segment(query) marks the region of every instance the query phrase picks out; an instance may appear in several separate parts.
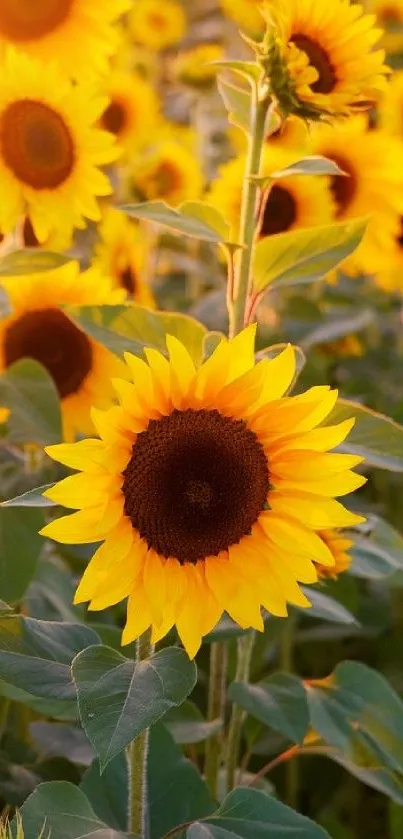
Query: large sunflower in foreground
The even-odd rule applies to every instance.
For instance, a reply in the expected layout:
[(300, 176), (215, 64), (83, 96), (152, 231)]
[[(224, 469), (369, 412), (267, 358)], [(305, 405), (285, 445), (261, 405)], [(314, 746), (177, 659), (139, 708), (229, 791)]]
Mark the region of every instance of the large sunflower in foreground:
[[(310, 176), (293, 176), (280, 179), (273, 185), (264, 211), (260, 233), (262, 237), (285, 232), (300, 228), (326, 224), (334, 218), (334, 204), (326, 179)], [(243, 180), (245, 171), (245, 157), (242, 156), (221, 166), (219, 176), (213, 183), (206, 200), (222, 213), (231, 226), (233, 233), (237, 234), (241, 210)], [(284, 168), (303, 155), (294, 152), (268, 145), (265, 150), (263, 158), (262, 173), (267, 176), (274, 172)]]
[[(327, 4), (322, 0), (265, 0), (263, 7), (268, 22), (275, 25), (290, 79), (290, 93), (293, 89), (297, 99), (319, 112), (333, 114), (347, 114), (357, 109), (367, 108), (379, 98), (379, 93), (385, 86), (384, 50), (374, 49), (383, 32), (374, 28), (374, 17), (363, 13), (362, 6), (346, 0), (333, 0)], [(274, 88), (278, 81), (273, 77)]]
[(162, 638), (174, 624), (191, 658), (197, 653), (203, 635), (211, 630), (225, 610), (243, 628), (263, 629), (261, 606), (277, 616), (287, 615), (287, 602), (309, 606), (297, 582), (312, 583), (318, 578), (313, 561), (332, 566), (335, 560), (316, 530), (357, 524), (362, 518), (348, 511), (334, 498), (352, 492), (366, 481), (351, 470), (362, 458), (329, 452), (343, 441), (354, 423), (352, 419), (335, 426), (317, 428), (334, 408), (338, 392), (318, 386), (297, 397), (284, 396), (294, 379), (295, 357), (290, 346), (274, 360), (254, 363), (254, 327), (249, 327), (231, 341), (224, 340), (198, 370), (184, 346), (173, 337), (167, 336), (168, 359), (155, 350), (145, 350), (147, 362), (127, 353), (126, 362), (134, 383), (117, 380), (115, 386), (121, 405), (106, 412), (92, 413), (100, 437), (69, 445), (50, 446), (47, 450), (52, 458), (83, 473), (68, 477), (47, 492), (48, 498), (79, 511), (48, 524), (41, 533), (64, 543), (88, 543), (104, 540), (87, 568), (76, 594), (76, 602), (90, 601), (90, 608), (98, 611), (128, 598), (127, 620), (122, 643), (129, 643), (152, 625), (154, 642)]
[(115, 160), (118, 154), (112, 135), (94, 126), (105, 107), (105, 98), (91, 96), (86, 88), (74, 86), (58, 70), (55, 64), (43, 64), (10, 49), (2, 66), (0, 93), (0, 230), (4, 233), (10, 232), (23, 215), (29, 216), (38, 241), (44, 242), (55, 227), (69, 235), (74, 227), (85, 227), (85, 219), (99, 221), (100, 215), (97, 197), (110, 194), (112, 190), (109, 180), (99, 168)]
[(117, 48), (118, 38), (113, 23), (130, 8), (130, 0), (0, 0), (0, 50), (10, 44), (45, 62), (56, 59), (67, 74), (76, 79), (81, 79), (107, 72), (109, 58)]
[(158, 128), (160, 103), (157, 95), (151, 84), (132, 71), (114, 70), (103, 85), (103, 91), (109, 98), (109, 102), (101, 118), (100, 123), (103, 128), (115, 135), (121, 147), (128, 151), (132, 151), (148, 142)]
[(373, 274), (382, 266), (386, 251), (390, 250), (393, 232), (399, 215), (403, 215), (403, 175), (401, 168), (403, 145), (400, 140), (381, 130), (368, 130), (366, 116), (357, 116), (334, 126), (317, 126), (312, 133), (312, 153), (322, 155), (336, 162), (349, 177), (333, 177), (330, 184), (336, 206), (336, 213), (338, 220), (361, 217), (371, 217), (366, 234), (361, 244), (346, 264), (352, 271)]
[(154, 302), (151, 290), (143, 278), (145, 272), (147, 260), (147, 247), (138, 225), (121, 212), (113, 208), (108, 208), (99, 227), (99, 233), (100, 239), (96, 246), (93, 267), (97, 269), (102, 276), (110, 278), (113, 287), (123, 289), (132, 298), (141, 305), (154, 308)]
[(31, 358), (42, 364), (53, 379), (60, 397), (65, 439), (74, 439), (75, 432), (92, 433), (94, 428), (90, 415), (91, 406), (96, 405), (100, 408), (108, 407), (113, 401), (113, 392), (110, 381), (111, 376), (123, 374), (124, 364), (105, 348), (87, 336), (73, 321), (63, 309), (64, 306), (87, 306), (118, 303), (124, 299), (124, 292), (112, 291), (109, 281), (94, 271), (90, 271), (80, 274), (78, 264), (71, 262), (55, 270), (1, 280), (11, 302), (12, 312), (10, 316), (0, 321), (0, 371), (23, 358)]

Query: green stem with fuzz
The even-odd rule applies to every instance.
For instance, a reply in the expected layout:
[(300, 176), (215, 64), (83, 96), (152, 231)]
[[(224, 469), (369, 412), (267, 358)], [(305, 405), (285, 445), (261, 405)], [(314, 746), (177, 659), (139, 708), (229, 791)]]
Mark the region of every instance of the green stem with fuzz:
[[(220, 719), (224, 723), (226, 691), (227, 656), (227, 644), (219, 642), (211, 644), (208, 708), (208, 721)], [(205, 778), (211, 794), (215, 800), (218, 796), (218, 779), (222, 755), (222, 732), (218, 732), (206, 742)]]
[[(227, 792), (231, 791), (235, 785), (235, 775), (238, 764), (239, 753), (241, 737), (241, 731), (244, 718), (244, 710), (234, 703), (228, 734), (226, 760), (227, 764), (226, 768)], [(254, 631), (238, 639), (237, 658), (237, 665), (235, 679), (236, 682), (249, 682), (252, 655), (255, 638), (255, 633)]]
[(254, 244), (258, 227), (259, 199), (261, 188), (253, 178), (260, 175), (263, 149), (266, 130), (267, 116), (270, 106), (270, 100), (268, 96), (260, 97), (258, 83), (252, 87), (251, 112), (251, 118), (249, 144), (243, 191), (240, 232), (239, 241), (243, 248), (238, 255), (235, 279), (235, 293), (233, 302), (229, 309), (230, 327), (230, 338), (240, 332), (245, 327), (245, 312), (250, 291)]
[[(147, 800), (147, 772), (149, 729), (145, 729), (127, 748), (129, 788), (129, 802), (128, 827), (130, 832), (140, 836), (144, 839), (148, 839), (149, 830)], [(137, 663), (146, 659), (152, 654), (153, 648), (149, 631), (138, 639), (137, 644), (136, 659)]]

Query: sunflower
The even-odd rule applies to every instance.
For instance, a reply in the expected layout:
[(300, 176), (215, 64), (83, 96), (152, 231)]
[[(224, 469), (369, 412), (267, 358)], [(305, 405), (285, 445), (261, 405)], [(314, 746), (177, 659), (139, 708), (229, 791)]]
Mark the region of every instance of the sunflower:
[(328, 548), (334, 560), (333, 566), (326, 566), (319, 563), (315, 563), (319, 578), (324, 579), (328, 578), (337, 579), (339, 575), (349, 569), (352, 561), (348, 551), (354, 544), (353, 540), (349, 539), (341, 532), (337, 530), (323, 530), (317, 534)]
[(260, 0), (220, 0), (220, 4), (223, 11), (226, 16), (247, 32), (254, 35), (261, 35), (264, 30), (264, 23), (262, 17), (259, 11)]
[(101, 275), (110, 278), (114, 287), (124, 289), (138, 304), (154, 308), (154, 301), (150, 288), (142, 278), (145, 268), (147, 257), (147, 249), (137, 224), (118, 210), (109, 208), (106, 212), (99, 228), (100, 240), (96, 247), (93, 267), (97, 269)]
[(370, 9), (376, 14), (379, 24), (384, 28), (385, 32), (382, 44), (387, 52), (391, 54), (395, 54), (401, 51), (403, 44), (403, 0), (371, 0), (370, 5)]
[(395, 219), (395, 225), (391, 228), (389, 239), (385, 247), (382, 252), (382, 258), (380, 258), (374, 272), (374, 278), (377, 285), (386, 292), (403, 292), (403, 215)]
[(38, 240), (29, 217), (27, 216), (19, 221), (16, 232), (17, 247), (25, 248), (42, 248), (49, 251), (63, 253), (69, 250), (73, 244), (72, 236), (55, 227), (45, 241), (41, 243)]
[[(269, 23), (275, 23), (279, 47), (283, 54), (289, 78), (289, 95), (315, 112), (329, 114), (347, 114), (357, 109), (371, 106), (385, 86), (384, 50), (372, 49), (382, 35), (381, 30), (375, 29), (373, 16), (363, 14), (363, 7), (346, 0), (338, 0), (325, 4), (323, 0), (264, 0), (263, 11)], [(275, 89), (278, 79), (272, 78)]]
[(114, 70), (103, 86), (103, 90), (109, 98), (109, 103), (102, 115), (100, 121), (101, 127), (115, 135), (120, 145), (128, 151), (132, 150), (145, 144), (157, 129), (160, 115), (159, 110), (160, 106), (159, 99), (153, 87), (145, 80), (135, 73), (121, 70)]
[(155, 350), (145, 350), (147, 362), (126, 353), (126, 362), (134, 383), (116, 380), (114, 384), (121, 405), (106, 412), (92, 412), (101, 438), (47, 448), (51, 458), (83, 472), (69, 477), (48, 491), (48, 498), (79, 511), (48, 524), (41, 533), (64, 543), (88, 543), (105, 540), (90, 562), (77, 591), (75, 602), (90, 601), (90, 609), (104, 609), (128, 597), (127, 621), (122, 640), (126, 645), (152, 625), (155, 643), (175, 624), (190, 658), (196, 654), (203, 636), (214, 627), (224, 610), (243, 628), (263, 629), (261, 606), (277, 616), (287, 616), (287, 602), (309, 606), (297, 583), (317, 581), (313, 560), (332, 567), (333, 556), (316, 530), (358, 524), (363, 518), (348, 511), (334, 498), (355, 491), (366, 480), (352, 471), (362, 458), (329, 452), (345, 439), (354, 421), (317, 428), (334, 407), (338, 394), (327, 387), (316, 387), (297, 397), (284, 397), (295, 376), (295, 353), (290, 346), (272, 361), (264, 360), (255, 365), (254, 350), (255, 327), (249, 327), (231, 341), (224, 339), (210, 357), (197, 369), (183, 344), (167, 335), (168, 359)]
[(218, 70), (214, 63), (223, 60), (225, 55), (223, 46), (219, 43), (209, 43), (199, 44), (188, 50), (180, 53), (172, 64), (172, 72), (174, 77), (179, 81), (191, 87), (204, 89), (212, 86), (215, 82)]
[(136, 0), (128, 17), (129, 28), (135, 41), (153, 50), (165, 49), (179, 42), (186, 35), (187, 25), (187, 19), (182, 5), (174, 0), (164, 0), (164, 4), (159, 0)]
[(9, 409), (0, 407), (0, 424), (2, 424), (6, 422), (10, 414), (10, 413)]
[(47, 62), (56, 59), (66, 74), (78, 80), (107, 73), (108, 67), (108, 60), (117, 47), (117, 34), (113, 25), (116, 20), (130, 8), (130, 0), (0, 0), (0, 49), (4, 49), (7, 45), (12, 45), (41, 61)]
[(200, 195), (203, 185), (203, 177), (200, 164), (194, 153), (187, 145), (168, 136), (155, 146), (151, 147), (148, 153), (143, 153), (140, 157), (136, 157), (131, 161), (129, 179), (129, 189), (137, 196), (138, 200), (149, 200), (162, 199), (170, 204), (177, 205), (186, 200), (197, 199)]
[(74, 306), (97, 305), (121, 302), (124, 298), (123, 292), (112, 291), (110, 283), (95, 271), (88, 271), (80, 275), (78, 263), (71, 262), (55, 270), (23, 276), (2, 279), (2, 285), (8, 294), (12, 308), (12, 315), (0, 321), (0, 370), (4, 370), (11, 364), (27, 356), (41, 363), (52, 377), (60, 396), (65, 439), (73, 439), (76, 431), (92, 434), (93, 426), (90, 416), (90, 406), (107, 407), (113, 402), (113, 392), (109, 381), (110, 376), (122, 374), (123, 363), (79, 329), (63, 309), (63, 305)]
[(70, 235), (74, 227), (85, 227), (85, 218), (97, 221), (101, 217), (97, 197), (110, 194), (112, 190), (108, 179), (99, 167), (112, 162), (117, 156), (114, 138), (108, 133), (93, 126), (104, 109), (104, 97), (91, 97), (86, 89), (71, 84), (58, 70), (55, 64), (43, 64), (10, 49), (2, 68), (2, 81), (0, 91), (0, 183), (2, 198), (0, 205), (0, 228), (3, 233), (10, 232), (22, 216), (27, 215), (32, 223), (35, 235), (39, 242), (44, 242), (56, 227), (66, 235)]
[[(260, 233), (262, 237), (292, 230), (298, 228), (320, 225), (332, 220), (334, 216), (334, 207), (332, 198), (326, 179), (310, 176), (291, 176), (278, 181), (273, 185), (264, 211)], [(241, 211), (242, 189), (245, 167), (245, 157), (240, 157), (222, 166), (218, 178), (213, 182), (211, 190), (206, 200), (222, 213), (231, 226), (234, 236), (237, 232)], [(264, 153), (262, 170), (264, 175), (268, 175), (295, 162), (298, 157), (297, 153), (288, 150), (267, 146)]]
[(354, 254), (345, 265), (352, 274), (358, 272), (372, 274), (382, 267), (385, 252), (391, 249), (393, 230), (399, 215), (403, 213), (403, 175), (401, 168), (403, 145), (399, 139), (392, 137), (383, 130), (368, 130), (366, 117), (360, 115), (334, 126), (317, 126), (312, 133), (312, 153), (322, 155), (336, 162), (349, 177), (335, 176), (331, 181), (330, 187), (336, 204), (336, 213), (338, 220), (367, 216), (371, 217), (364, 239)]

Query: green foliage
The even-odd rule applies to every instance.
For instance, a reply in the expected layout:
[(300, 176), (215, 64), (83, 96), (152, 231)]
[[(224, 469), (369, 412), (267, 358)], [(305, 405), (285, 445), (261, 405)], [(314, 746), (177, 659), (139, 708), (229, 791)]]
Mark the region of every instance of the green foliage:
[(25, 248), (22, 250), (16, 250), (8, 253), (0, 259), (0, 276), (7, 277), (18, 277), (24, 275), (39, 273), (57, 269), (71, 261), (71, 257), (66, 256), (62, 254), (35, 248)]
[(77, 655), (72, 664), (72, 671), (77, 690), (80, 715), (83, 726), (99, 757), (102, 769), (145, 729), (154, 724), (173, 706), (181, 704), (192, 690), (196, 682), (196, 668), (182, 650), (173, 648), (165, 649), (148, 659), (137, 664), (114, 650), (104, 646), (93, 646)]
[(162, 201), (151, 201), (151, 202), (134, 205), (122, 205), (119, 209), (130, 217), (145, 220), (162, 226), (177, 234), (182, 234), (203, 241), (219, 244), (231, 244), (229, 227), (219, 212), (214, 208), (203, 202), (186, 202), (178, 208), (174, 208)]
[(0, 378), (0, 404), (10, 409), (12, 416), (8, 438), (13, 444), (32, 443), (42, 446), (59, 442), (61, 438), (61, 419), (59, 399), (57, 391), (52, 379), (42, 365), (30, 359), (24, 359), (9, 366)]

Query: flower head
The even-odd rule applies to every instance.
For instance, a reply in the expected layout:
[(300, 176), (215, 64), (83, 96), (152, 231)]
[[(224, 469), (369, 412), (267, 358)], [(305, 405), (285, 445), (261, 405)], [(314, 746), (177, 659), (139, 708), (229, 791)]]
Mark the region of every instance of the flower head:
[(99, 228), (100, 239), (96, 246), (93, 267), (98, 270), (99, 274), (110, 279), (113, 287), (123, 289), (134, 300), (143, 306), (154, 307), (153, 295), (148, 285), (143, 279), (147, 258), (147, 249), (137, 224), (121, 212), (113, 208), (109, 208), (105, 213)]
[(374, 16), (364, 14), (362, 7), (347, 0), (335, 0), (324, 7), (323, 0), (264, 0), (262, 10), (270, 28), (267, 39), (268, 53), (267, 66), (274, 92), (277, 96), (280, 108), (285, 114), (294, 112), (308, 119), (320, 119), (326, 115), (347, 115), (357, 110), (370, 107), (379, 97), (379, 93), (385, 88), (384, 50), (374, 48), (382, 33), (373, 26)]
[(24, 215), (28, 215), (38, 242), (44, 242), (56, 227), (66, 236), (70, 236), (74, 227), (85, 227), (85, 219), (99, 221), (100, 213), (97, 197), (112, 193), (110, 182), (100, 168), (116, 159), (118, 152), (111, 135), (94, 126), (105, 106), (105, 98), (92, 95), (88, 89), (72, 83), (61, 74), (55, 64), (46, 65), (10, 49), (2, 68), (2, 82), (0, 92), (0, 185), (2, 197), (0, 204), (0, 230), (4, 233), (10, 232)]
[(126, 296), (120, 291), (112, 291), (110, 282), (95, 271), (90, 271), (80, 274), (78, 264), (71, 262), (55, 270), (1, 280), (12, 305), (12, 314), (0, 321), (0, 371), (23, 358), (31, 358), (43, 365), (51, 376), (60, 396), (65, 439), (73, 439), (76, 432), (91, 433), (94, 427), (90, 415), (90, 406), (107, 407), (113, 403), (113, 392), (110, 382), (110, 376), (122, 374), (124, 366), (114, 355), (84, 333), (68, 315), (63, 306), (78, 306), (119, 303)]
[(346, 537), (342, 532), (335, 530), (322, 531), (318, 534), (330, 551), (335, 563), (331, 566), (325, 566), (315, 563), (318, 573), (320, 579), (337, 579), (338, 576), (349, 569), (352, 561), (352, 559), (348, 551), (354, 545), (354, 541)]
[(335, 426), (319, 427), (334, 407), (338, 394), (327, 387), (315, 387), (296, 397), (284, 396), (296, 375), (294, 353), (290, 346), (273, 360), (254, 361), (254, 327), (249, 327), (234, 339), (222, 341), (210, 358), (197, 368), (184, 346), (173, 337), (167, 336), (168, 359), (155, 350), (145, 350), (146, 362), (127, 353), (126, 360), (133, 382), (118, 380), (114, 383), (121, 405), (104, 412), (92, 412), (101, 439), (86, 440), (73, 445), (50, 446), (46, 451), (56, 460), (80, 471), (46, 492), (54, 501), (79, 511), (48, 524), (42, 534), (66, 543), (104, 541), (91, 560), (77, 590), (76, 602), (90, 601), (90, 609), (104, 609), (128, 597), (127, 621), (122, 643), (129, 643), (151, 626), (155, 642), (175, 625), (191, 658), (196, 654), (203, 636), (214, 627), (224, 610), (243, 628), (263, 629), (261, 606), (277, 616), (287, 615), (287, 602), (309, 606), (297, 583), (318, 580), (314, 562), (332, 566), (335, 560), (317, 530), (348, 526), (363, 520), (334, 499), (360, 487), (366, 480), (352, 471), (362, 458), (329, 452), (343, 441), (353, 424), (353, 419)]
[(172, 67), (174, 76), (181, 82), (195, 88), (208, 88), (215, 82), (217, 73), (217, 68), (213, 63), (224, 59), (224, 50), (221, 44), (217, 43), (202, 43), (179, 54), (173, 63)]
[(131, 71), (115, 70), (109, 76), (102, 89), (109, 98), (109, 102), (100, 119), (100, 124), (103, 129), (112, 133), (117, 139), (120, 146), (129, 152), (146, 144), (157, 129), (160, 117), (159, 111), (160, 105), (158, 97), (152, 85), (137, 74)]
[(130, 188), (140, 200), (153, 200), (160, 199), (174, 205), (180, 204), (186, 200), (197, 199), (201, 192), (203, 184), (203, 177), (200, 164), (194, 153), (186, 144), (173, 138), (163, 139), (140, 157), (134, 157), (131, 161), (129, 169), (129, 182)]
[(108, 60), (117, 47), (118, 37), (114, 24), (117, 19), (130, 8), (130, 0), (49, 0), (3, 0), (0, 4), (0, 51), (11, 45), (44, 62), (56, 60), (66, 74), (78, 80), (87, 79), (106, 73), (108, 69)]
[(160, 0), (136, 0), (128, 18), (128, 22), (131, 33), (136, 42), (154, 50), (165, 49), (177, 43), (184, 37), (187, 27), (187, 19), (182, 5), (176, 0), (164, 0), (163, 4)]

